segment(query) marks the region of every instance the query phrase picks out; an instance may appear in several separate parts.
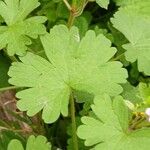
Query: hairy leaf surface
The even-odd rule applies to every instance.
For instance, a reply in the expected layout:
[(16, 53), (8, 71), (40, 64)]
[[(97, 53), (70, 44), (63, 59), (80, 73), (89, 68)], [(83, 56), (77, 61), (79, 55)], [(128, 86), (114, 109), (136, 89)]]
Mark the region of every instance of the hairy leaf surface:
[(94, 94), (101, 93), (107, 93), (112, 96), (114, 96), (122, 92), (122, 87), (118, 84), (126, 82), (127, 73), (125, 69), (122, 68), (122, 63), (114, 61), (109, 61), (112, 56), (116, 53), (116, 49), (111, 47), (111, 42), (102, 35), (96, 36), (93, 31), (88, 31), (83, 39), (81, 41), (77, 27), (72, 27), (69, 31), (66, 26), (62, 25), (54, 27), (51, 31), (41, 38), (45, 51), (49, 61), (39, 56), (29, 53), (24, 57), (20, 57), (21, 62), (15, 62), (12, 66), (9, 71), (9, 76), (12, 78), (8, 81), (12, 84), (21, 87), (25, 87), (29, 88), (17, 93), (17, 97), (21, 99), (18, 103), (18, 107), (22, 110), (27, 112), (29, 116), (33, 116), (41, 110), (43, 109), (43, 117), (44, 121), (48, 123), (53, 122), (59, 118), (60, 112), (64, 116), (68, 116), (68, 109), (69, 97), (72, 92), (77, 91), (83, 91)]
[(27, 49), (27, 45), (29, 45), (32, 43), (30, 38), (37, 38), (39, 34), (40, 35), (46, 33), (46, 31), (44, 25), (41, 23), (44, 23), (46, 21), (46, 17), (40, 16), (35, 16), (28, 18), (27, 17), (34, 9), (38, 7), (40, 3), (36, 0), (6, 0), (4, 1), (0, 1), (0, 15), (2, 16), (6, 23), (6, 26), (0, 26), (0, 49), (7, 48), (7, 51), (10, 56), (15, 55), (13, 54), (21, 55), (21, 56), (25, 54)]
[(141, 150), (145, 150), (149, 148), (150, 138), (150, 129), (148, 128), (139, 129), (134, 131), (129, 129), (129, 113), (127, 108), (124, 103), (123, 98), (120, 96), (117, 97), (112, 101), (108, 95), (103, 95), (105, 96), (97, 96), (94, 101), (94, 104), (91, 106), (93, 111), (96, 116), (95, 118), (93, 117), (82, 117), (82, 119), (83, 125), (79, 126), (78, 131), (78, 135), (81, 139), (85, 139), (85, 145), (88, 146), (95, 146), (91, 149), (94, 150), (134, 150), (132, 149)]
[(140, 72), (144, 72), (146, 75), (150, 75), (150, 30), (149, 31), (150, 23), (150, 1), (143, 0), (145, 1), (134, 3), (133, 5), (129, 5), (125, 7), (119, 9), (119, 11), (115, 14), (113, 20), (112, 18), (112, 22), (115, 28), (122, 32), (129, 41), (130, 42), (124, 45), (123, 44), (123, 48), (127, 50), (125, 54), (127, 60), (133, 63), (134, 62), (137, 60), (138, 66), (138, 68)]

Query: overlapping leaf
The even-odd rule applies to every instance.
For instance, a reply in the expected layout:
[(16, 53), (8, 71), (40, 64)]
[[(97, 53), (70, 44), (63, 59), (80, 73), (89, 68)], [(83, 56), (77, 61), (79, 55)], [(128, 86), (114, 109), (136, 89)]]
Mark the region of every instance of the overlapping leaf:
[(96, 0), (97, 3), (103, 8), (107, 9), (109, 2), (109, 0)]
[(124, 99), (129, 101), (135, 104), (142, 103), (143, 102), (143, 98), (141, 96), (139, 88), (137, 87), (132, 86), (128, 81), (126, 84), (122, 85), (124, 90), (123, 91), (122, 95)]
[(112, 101), (108, 95), (103, 95), (105, 96), (97, 96), (94, 101), (94, 105), (92, 105), (92, 109), (96, 116), (95, 118), (91, 117), (83, 117), (82, 119), (83, 125), (79, 126), (78, 131), (78, 135), (81, 139), (85, 139), (85, 145), (88, 146), (95, 146), (91, 149), (94, 150), (134, 150), (132, 149), (141, 150), (145, 150), (149, 149), (150, 137), (150, 130), (149, 128), (145, 128), (137, 130), (130, 130), (128, 126), (129, 122), (129, 113), (127, 108), (124, 103), (123, 98), (120, 96), (117, 97)]
[(134, 4), (136, 2), (141, 1), (139, 0), (114, 0), (112, 1), (117, 2), (115, 3), (119, 6), (124, 6)]
[(150, 84), (149, 83), (147, 84), (141, 82), (139, 85), (139, 92), (141, 97), (145, 103), (149, 106), (150, 104)]
[(45, 28), (43, 24), (46, 20), (46, 18), (41, 16), (37, 16), (31, 17), (26, 19), (26, 18), (33, 10), (39, 6), (39, 4), (38, 0), (6, 0), (4, 1), (0, 1), (0, 14), (6, 22), (7, 26), (0, 26), (0, 49), (7, 48), (7, 51), (9, 55), (13, 55), (15, 54), (20, 55), (24, 55), (27, 49), (27, 45), (29, 45), (31, 44), (31, 40), (29, 37), (33, 38), (37, 38), (39, 34), (40, 35), (43, 34), (46, 32)]
[[(36, 136), (30, 136), (28, 139), (26, 146), (26, 150), (50, 150), (51, 148), (51, 147), (50, 143), (48, 143), (46, 138), (43, 136), (34, 137)], [(24, 150), (24, 149), (20, 141), (15, 139), (11, 141), (8, 146), (7, 150)]]
[(118, 94), (122, 92), (122, 87), (118, 84), (126, 82), (127, 73), (125, 69), (122, 68), (122, 63), (108, 60), (116, 53), (116, 49), (111, 47), (111, 42), (102, 35), (96, 36), (93, 31), (88, 31), (83, 39), (81, 41), (77, 27), (72, 27), (69, 31), (66, 26), (62, 25), (58, 25), (51, 29), (50, 33), (42, 37), (41, 38), (45, 51), (49, 61), (46, 60), (36, 55), (29, 53), (24, 57), (19, 58), (23, 62), (15, 62), (12, 66), (9, 71), (9, 75), (11, 78), (9, 81), (11, 84), (22, 87), (28, 87), (28, 89), (22, 91), (17, 94), (18, 99), (22, 99), (18, 102), (18, 106), (22, 111), (27, 111), (28, 115), (33, 116), (38, 112), (43, 109), (43, 113), (42, 117), (46, 123), (50, 123), (55, 121), (59, 117), (60, 113), (67, 117), (68, 113), (68, 109), (69, 97), (72, 92), (77, 91), (83, 91), (94, 94), (101, 93), (107, 93), (113, 96)]
[(112, 22), (115, 28), (116, 28), (124, 34), (129, 41), (129, 43), (124, 45), (123, 44), (123, 48), (127, 50), (125, 55), (127, 60), (131, 62), (135, 62), (137, 59), (138, 64), (138, 68), (140, 72), (144, 72), (146, 75), (150, 75), (150, 29), (149, 31), (150, 23), (150, 1), (149, 1), (143, 0), (145, 1), (140, 1), (133, 4), (119, 9), (119, 11), (115, 14), (113, 20), (112, 18)]
[(97, 4), (101, 7), (107, 9), (108, 8), (109, 0), (88, 0), (91, 1), (96, 1)]

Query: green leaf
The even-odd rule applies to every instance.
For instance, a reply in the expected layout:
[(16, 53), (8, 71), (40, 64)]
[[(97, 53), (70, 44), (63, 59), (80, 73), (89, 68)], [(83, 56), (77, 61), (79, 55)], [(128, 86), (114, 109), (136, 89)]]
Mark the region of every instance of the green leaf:
[(9, 143), (8, 148), (7, 150), (16, 150), (14, 149), (20, 150), (24, 150), (24, 149), (20, 141), (17, 140), (13, 140)]
[[(35, 138), (33, 135), (29, 137), (26, 145), (26, 150), (50, 150), (51, 148), (50, 142), (49, 144), (44, 136), (39, 136)], [(7, 150), (24, 150), (24, 149), (20, 141), (15, 139), (13, 141), (12, 139), (8, 146)]]
[(149, 148), (150, 138), (150, 129), (148, 128), (139, 129), (134, 131), (135, 130), (129, 130), (128, 124), (129, 124), (129, 114), (128, 110), (125, 105), (124, 102), (123, 98), (120, 96), (117, 97), (112, 101), (108, 95), (103, 95), (105, 96), (97, 96), (94, 101), (94, 103), (91, 107), (96, 116), (96, 118), (90, 117), (82, 117), (82, 119), (83, 125), (79, 126), (77, 133), (78, 135), (81, 139), (85, 139), (85, 145), (88, 146), (94, 146), (92, 150), (134, 150), (132, 149), (141, 150), (145, 150)]
[(97, 1), (95, 2), (101, 7), (107, 9), (109, 4), (109, 0), (89, 0), (89, 2)]
[(135, 4), (135, 2), (141, 1), (139, 0), (114, 0), (112, 1), (117, 2), (115, 3), (119, 6), (124, 6), (128, 5)]
[[(3, 131), (0, 131), (1, 136), (0, 137), (0, 149), (2, 150), (6, 150), (10, 141), (13, 139), (17, 139), (23, 142), (24, 140), (24, 138), (19, 134), (18, 133), (6, 130), (1, 130)], [(0, 125), (1, 127), (1, 122)]]
[(9, 81), (12, 84), (21, 87), (27, 87), (28, 89), (22, 91), (17, 93), (17, 98), (21, 99), (18, 103), (18, 108), (23, 111), (27, 111), (28, 116), (33, 116), (41, 110), (43, 109), (42, 117), (46, 123), (51, 123), (57, 120), (61, 112), (63, 116), (68, 116), (68, 105), (69, 101), (70, 93), (76, 91), (80, 91), (89, 93), (93, 94), (102, 93), (107, 93), (113, 96), (118, 94), (122, 92), (122, 88), (119, 83), (126, 83), (127, 74), (126, 70), (122, 68), (122, 63), (114, 61), (109, 61), (116, 51), (116, 49), (111, 47), (111, 42), (102, 35), (96, 36), (93, 31), (88, 31), (83, 39), (81, 41), (77, 27), (72, 27), (69, 31), (66, 26), (62, 25), (54, 27), (51, 31), (41, 38), (45, 51), (49, 61), (39, 56), (29, 53), (24, 57), (20, 57), (21, 62), (17, 62), (13, 63), (8, 73), (11, 78)]
[(10, 83), (15, 84), (18, 86), (29, 87), (31, 87), (30, 88), (17, 93), (16, 97), (22, 100), (18, 102), (17, 106), (23, 111), (24, 111), (28, 110), (27, 115), (32, 116), (39, 112), (40, 110), (44, 108), (42, 117), (45, 121), (46, 122), (54, 122), (59, 116), (60, 112), (65, 116), (69, 115), (68, 114), (68, 107), (67, 109), (70, 90), (68, 86), (64, 83), (56, 69), (48, 61), (41, 57), (37, 55), (35, 55), (31, 53), (27, 53), (27, 55), (26, 56), (21, 58), (22, 63), (13, 63), (12, 67), (9, 71), (9, 75), (14, 77), (10, 79)]
[(148, 84), (142, 83), (142, 81), (139, 85), (139, 88), (140, 94), (143, 100), (145, 100), (149, 98), (150, 96), (150, 85)]
[[(40, 10), (38, 11), (38, 15), (45, 15), (48, 19), (50, 22), (55, 22), (57, 18), (56, 5), (57, 4), (53, 1), (45, 1), (47, 2), (43, 1), (45, 2), (41, 2), (41, 6), (42, 6)], [(49, 11), (50, 10), (52, 11)]]
[(73, 27), (69, 31), (66, 26), (60, 25), (61, 26), (56, 26), (51, 30), (49, 34), (41, 38), (47, 56), (54, 66), (58, 69), (64, 80), (69, 79), (69, 82), (72, 88), (74, 89), (91, 93), (108, 93), (111, 95), (115, 95), (121, 92), (122, 90), (121, 86), (115, 83), (122, 83), (127, 81), (125, 79), (127, 76), (126, 70), (122, 68), (122, 63), (114, 61), (109, 61), (113, 56), (116, 52), (115, 48), (111, 47), (111, 43), (106, 37), (101, 34), (96, 36), (94, 31), (90, 30), (85, 35), (81, 40), (77, 28)]
[(96, 0), (97, 4), (103, 8), (107, 9), (109, 2), (109, 0)]
[(74, 23), (77, 28), (78, 26), (80, 33), (81, 37), (83, 37), (88, 29), (88, 23), (87, 19), (83, 16), (81, 16), (77, 18)]
[(127, 50), (125, 54), (126, 58), (126, 59), (132, 63), (136, 61), (137, 61), (138, 65), (138, 68), (140, 72), (144, 72), (146, 75), (150, 75), (150, 66), (149, 68), (150, 60), (150, 32), (149, 28), (150, 24), (150, 11), (149, 9), (150, 5), (150, 1), (145, 1), (147, 0), (140, 2), (118, 9), (120, 10), (115, 14), (113, 20), (112, 18), (112, 22), (115, 28), (122, 32), (129, 41), (130, 42), (124, 45), (123, 44), (123, 48)]
[(44, 25), (41, 23), (44, 23), (46, 21), (46, 17), (40, 16), (35, 16), (28, 18), (27, 17), (33, 10), (39, 6), (39, 4), (38, 0), (29, 0), (31, 1), (25, 0), (6, 0), (4, 1), (0, 1), (0, 14), (6, 22), (7, 26), (0, 26), (0, 49), (7, 48), (7, 51), (10, 56), (14, 55), (15, 54), (19, 55), (23, 55), (25, 54), (27, 49), (27, 45), (29, 45), (32, 43), (30, 38), (37, 38), (39, 34), (40, 35), (46, 33), (46, 31)]
[(142, 100), (141, 95), (139, 91), (139, 88), (137, 87), (132, 86), (128, 81), (127, 83), (122, 85), (124, 90), (123, 91), (122, 95), (124, 99), (130, 101), (135, 104), (140, 103), (144, 102), (143, 101), (143, 98)]

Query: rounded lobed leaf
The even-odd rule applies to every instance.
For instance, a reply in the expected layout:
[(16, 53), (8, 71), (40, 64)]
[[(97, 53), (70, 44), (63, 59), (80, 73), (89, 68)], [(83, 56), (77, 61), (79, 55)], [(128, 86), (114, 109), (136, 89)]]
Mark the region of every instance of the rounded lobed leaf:
[(131, 131), (128, 130), (129, 126), (129, 112), (122, 97), (120, 96), (115, 97), (112, 101), (110, 98), (110, 96), (106, 95), (102, 95), (104, 96), (98, 96), (94, 99), (94, 103), (91, 107), (95, 116), (82, 117), (81, 120), (83, 124), (83, 125), (79, 126), (77, 132), (77, 133), (80, 138), (85, 140), (85, 145), (88, 146), (93, 146), (92, 150), (128, 150), (126, 149), (131, 150), (135, 149), (140, 150), (144, 150), (148, 149), (149, 145), (148, 144), (150, 141), (150, 129), (148, 128), (144, 128)]
[[(42, 35), (46, 33), (46, 29), (44, 25), (43, 24), (47, 19), (46, 17), (42, 16), (36, 16), (26, 19), (27, 16), (36, 8), (41, 4), (36, 0), (3, 0), (5, 1), (0, 1), (0, 14), (3, 18), (7, 25), (8, 26), (6, 26), (0, 26), (0, 49), (6, 48), (8, 53), (8, 55), (12, 56), (16, 54), (20, 56), (24, 56), (25, 55), (28, 48), (27, 46), (31, 44), (32, 42), (30, 38), (36, 38), (40, 35)], [(5, 31), (4, 28), (4, 27), (5, 27)]]
[[(47, 142), (47, 139), (43, 136), (40, 135), (36, 137), (32, 135), (28, 138), (26, 146), (26, 149), (25, 150), (50, 150), (51, 148), (51, 146), (49, 142)], [(7, 150), (24, 150), (23, 146), (22, 145), (20, 141), (15, 139), (13, 140), (11, 140), (8, 146)]]
[(68, 105), (69, 101), (70, 93), (74, 91), (84, 91), (93, 94), (102, 93), (107, 93), (113, 96), (118, 94), (122, 92), (122, 87), (118, 84), (126, 82), (127, 75), (127, 71), (122, 68), (122, 63), (114, 61), (108, 61), (112, 58), (116, 51), (116, 49), (111, 47), (111, 42), (106, 38), (102, 35), (96, 36), (93, 31), (88, 31), (83, 39), (80, 40), (80, 36), (76, 27), (72, 27), (69, 31), (66, 26), (62, 25), (58, 25), (50, 30), (50, 34), (48, 33), (44, 36), (40, 37), (42, 42), (47, 56), (49, 61), (39, 56), (29, 53), (25, 56), (20, 58), (21, 62), (17, 62), (13, 63), (8, 73), (11, 78), (10, 78), (9, 82), (14, 85), (27, 88), (25, 90), (18, 92), (16, 96), (20, 99), (17, 105), (20, 110), (27, 111), (28, 116), (33, 116), (41, 110), (43, 109), (42, 117), (46, 123), (51, 123), (57, 120), (60, 114), (64, 116), (68, 116)]
[[(128, 39), (129, 43), (123, 45), (122, 47), (127, 50), (126, 51), (125, 55), (128, 62), (129, 61), (132, 63), (136, 61), (137, 61), (138, 65), (138, 68), (140, 72), (144, 72), (146, 75), (150, 75), (150, 66), (149, 68), (150, 60), (150, 32), (149, 28), (150, 24), (150, 13), (149, 9), (150, 5), (150, 1), (145, 0), (141, 2), (140, 1), (120, 8), (118, 12), (115, 13), (114, 18), (111, 19), (112, 23), (113, 23), (114, 27), (124, 34), (127, 39)], [(126, 20), (126, 23), (124, 23), (124, 20)]]

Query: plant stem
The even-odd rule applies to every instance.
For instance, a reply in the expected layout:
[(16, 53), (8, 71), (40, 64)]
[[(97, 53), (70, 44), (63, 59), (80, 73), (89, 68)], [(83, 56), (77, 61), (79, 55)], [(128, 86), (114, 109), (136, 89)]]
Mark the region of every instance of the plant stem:
[(72, 5), (74, 8), (77, 4), (77, 0), (72, 0)]
[(113, 61), (117, 61), (121, 59), (119, 58), (122, 58), (124, 55), (124, 53), (121, 54), (114, 58), (112, 58)]
[(11, 61), (14, 62), (18, 62), (18, 59), (14, 56), (8, 56)]
[(82, 3), (80, 5), (82, 6), (77, 6), (77, 1), (75, 0), (73, 0), (72, 3), (71, 7), (69, 3), (67, 4), (69, 4), (69, 8), (68, 8), (70, 11), (70, 15), (68, 21), (68, 25), (67, 25), (69, 29), (70, 29), (73, 24), (74, 21), (76, 17), (80, 16), (82, 13), (85, 7), (88, 3), (88, 0), (82, 0)]
[(73, 93), (71, 93), (70, 98), (70, 111), (71, 115), (72, 127), (72, 131), (73, 145), (73, 150), (78, 150), (78, 141), (76, 133), (76, 127), (75, 112), (75, 105), (74, 100)]
[(5, 90), (10, 90), (20, 88), (15, 86), (9, 86), (11, 87), (0, 88), (0, 92), (7, 91)]
[(73, 24), (74, 20), (75, 20), (75, 16), (74, 16), (73, 12), (70, 11), (70, 15), (68, 21), (68, 28), (70, 29)]
[(63, 0), (64, 3), (70, 12), (72, 9), (72, 8), (68, 2), (67, 0)]
[(138, 125), (146, 119), (144, 118), (140, 118), (138, 115), (138, 118), (137, 116), (132, 124), (129, 128), (131, 130), (135, 130)]
[(83, 12), (85, 8), (88, 3), (88, 0), (82, 0), (81, 6), (75, 11), (74, 16), (76, 17), (80, 16)]

